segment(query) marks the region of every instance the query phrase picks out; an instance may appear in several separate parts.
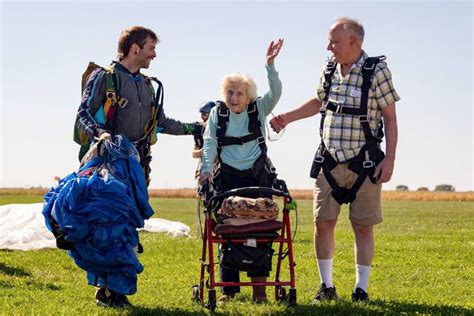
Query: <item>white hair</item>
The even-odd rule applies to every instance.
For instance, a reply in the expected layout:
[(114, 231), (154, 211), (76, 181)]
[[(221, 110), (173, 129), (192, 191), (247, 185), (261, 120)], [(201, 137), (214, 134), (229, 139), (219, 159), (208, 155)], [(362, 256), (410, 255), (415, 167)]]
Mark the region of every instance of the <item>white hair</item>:
[(357, 20), (349, 17), (342, 17), (337, 19), (333, 25), (334, 27), (337, 26), (342, 25), (344, 29), (351, 30), (354, 34), (360, 41), (361, 43), (364, 41), (364, 37), (365, 33), (363, 25)]
[(227, 92), (228, 88), (231, 83), (244, 83), (247, 88), (247, 94), (250, 100), (250, 102), (255, 101), (257, 98), (257, 88), (256, 84), (252, 78), (248, 75), (239, 73), (238, 72), (234, 72), (234, 73), (229, 74), (224, 77), (222, 82), (221, 91), (224, 98), (226, 97)]

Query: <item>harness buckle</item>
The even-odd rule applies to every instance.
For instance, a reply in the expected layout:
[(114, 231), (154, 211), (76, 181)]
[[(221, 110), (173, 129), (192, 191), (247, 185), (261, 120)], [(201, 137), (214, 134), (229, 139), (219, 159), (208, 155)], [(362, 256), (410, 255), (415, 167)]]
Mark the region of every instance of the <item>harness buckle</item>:
[(367, 63), (369, 64), (365, 64), (363, 68), (365, 70), (373, 70), (376, 64), (374, 63)]
[(218, 116), (224, 117), (228, 117), (229, 115), (229, 109), (227, 108), (222, 108), (218, 110)]
[(328, 61), (327, 63), (327, 67), (325, 67), (329, 70), (331, 70), (336, 67), (336, 63), (333, 61)]
[(366, 115), (363, 115), (359, 116), (359, 119), (361, 123), (364, 122), (368, 122), (368, 116)]
[(256, 140), (259, 145), (263, 143), (265, 143), (265, 138), (262, 136), (261, 136), (256, 139)]
[(375, 166), (375, 163), (374, 162), (370, 160), (366, 160), (365, 162), (364, 160), (362, 164), (363, 168), (368, 169), (369, 169)]
[(315, 156), (314, 161), (314, 162), (322, 164), (324, 161), (325, 160), (324, 156)]
[(128, 100), (125, 98), (121, 97), (118, 101), (117, 99), (117, 104), (121, 109), (122, 107), (122, 109), (126, 107), (128, 103)]
[(324, 81), (323, 84), (323, 88), (325, 89), (329, 88), (330, 85), (328, 81)]
[(342, 114), (342, 109), (344, 107), (338, 104), (337, 105), (335, 113), (339, 113)]
[(256, 111), (256, 105), (253, 103), (252, 103), (248, 106), (247, 111), (247, 113), (252, 113)]

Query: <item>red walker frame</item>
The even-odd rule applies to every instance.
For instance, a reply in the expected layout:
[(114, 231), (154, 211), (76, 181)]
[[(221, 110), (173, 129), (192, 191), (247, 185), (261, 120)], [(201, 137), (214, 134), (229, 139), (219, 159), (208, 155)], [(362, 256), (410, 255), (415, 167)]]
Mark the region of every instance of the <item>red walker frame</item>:
[[(296, 306), (296, 295), (293, 251), (289, 212), (290, 212), (290, 204), (293, 200), (288, 192), (273, 189), (264, 187), (247, 187), (227, 191), (212, 197), (207, 201), (205, 201), (205, 225), (204, 229), (201, 261), (200, 280), (199, 285), (193, 286), (193, 300), (201, 303), (212, 311), (216, 309), (216, 296), (215, 287), (228, 286), (275, 286), (275, 301), (285, 301), (289, 306)], [(257, 243), (264, 242), (270, 242), (279, 243), (278, 260), (276, 266), (275, 281), (259, 282), (216, 282), (214, 274), (215, 270), (214, 249), (214, 244), (219, 244), (226, 243), (228, 239), (224, 239), (213, 232), (213, 213), (218, 210), (212, 209), (216, 202), (221, 201), (225, 198), (231, 196), (237, 196), (249, 194), (255, 194), (256, 192), (269, 194), (283, 197), (283, 212), (282, 229), (276, 233), (277, 237), (273, 238), (254, 238)], [(288, 263), (290, 275), (290, 281), (285, 281), (280, 280), (280, 274), (282, 263), (286, 256), (288, 257)], [(247, 240), (243, 234), (242, 238), (234, 239), (229, 239), (234, 243), (245, 243)], [(204, 288), (208, 288), (208, 299), (207, 303), (204, 302)], [(283, 254), (283, 245), (287, 243), (287, 255)], [(205, 281), (205, 274), (206, 270), (209, 274), (209, 279)], [(284, 286), (290, 286), (288, 296)], [(209, 250), (209, 262), (207, 262), (207, 250)]]

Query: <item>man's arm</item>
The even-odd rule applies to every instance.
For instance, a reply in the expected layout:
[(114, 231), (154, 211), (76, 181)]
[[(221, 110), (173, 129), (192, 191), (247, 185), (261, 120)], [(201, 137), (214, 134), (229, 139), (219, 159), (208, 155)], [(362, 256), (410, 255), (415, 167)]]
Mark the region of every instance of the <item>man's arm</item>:
[(386, 156), (376, 168), (374, 175), (377, 180), (377, 184), (389, 182), (393, 173), (394, 167), (394, 163), (396, 154), (396, 150), (398, 135), (398, 130), (395, 103), (392, 103), (382, 109), (382, 114), (385, 126), (386, 150)]
[(320, 110), (322, 103), (318, 98), (312, 98), (304, 103), (299, 107), (294, 110), (281, 114), (277, 116), (270, 121), (270, 124), (275, 131), (278, 132), (284, 128), (290, 123), (298, 120), (316, 115)]
[(195, 135), (202, 134), (202, 124), (197, 122), (189, 123), (184, 123), (178, 120), (173, 119), (168, 117), (164, 114), (163, 107), (158, 113), (157, 123), (157, 127), (161, 129), (161, 133), (173, 135), (191, 135), (191, 134)]

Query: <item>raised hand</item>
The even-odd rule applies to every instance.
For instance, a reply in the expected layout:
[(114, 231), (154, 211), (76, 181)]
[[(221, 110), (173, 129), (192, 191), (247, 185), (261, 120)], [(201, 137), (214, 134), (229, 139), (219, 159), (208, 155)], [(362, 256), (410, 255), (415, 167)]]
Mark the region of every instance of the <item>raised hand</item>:
[(267, 65), (272, 65), (274, 62), (274, 60), (278, 55), (283, 45), (283, 39), (279, 39), (275, 44), (274, 41), (271, 42), (267, 50), (267, 55), (266, 53), (267, 61)]

